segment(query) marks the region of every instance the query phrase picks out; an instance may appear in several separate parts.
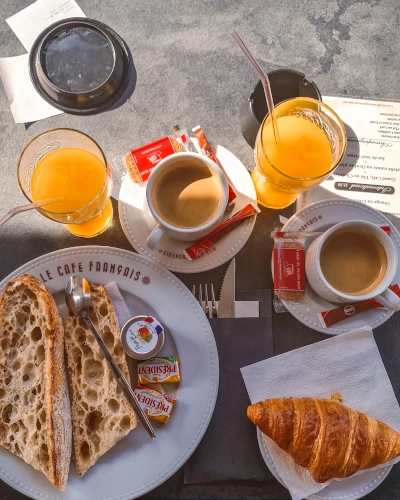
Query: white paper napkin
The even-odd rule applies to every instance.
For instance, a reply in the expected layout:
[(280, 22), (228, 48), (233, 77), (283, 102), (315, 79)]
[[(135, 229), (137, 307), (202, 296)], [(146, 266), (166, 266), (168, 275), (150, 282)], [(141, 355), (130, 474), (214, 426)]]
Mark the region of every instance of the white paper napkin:
[[(262, 400), (283, 397), (309, 397), (326, 398), (335, 392), (339, 392), (345, 405), (381, 421), (400, 433), (400, 408), (370, 328), (369, 327), (337, 336), (260, 362), (240, 369), (252, 404)], [(291, 493), (293, 500), (300, 500), (326, 487), (330, 482), (322, 484), (316, 483), (305, 469), (296, 465), (291, 457), (266, 437), (268, 449), (277, 471)], [(399, 458), (375, 468), (380, 468), (399, 461)]]
[[(235, 301), (235, 318), (242, 318), (259, 317), (259, 301)], [(212, 303), (213, 302), (209, 301), (209, 306), (210, 312), (212, 307)], [(216, 307), (218, 312), (219, 305), (219, 301), (216, 301)]]
[[(19, 56), (0, 58), (0, 75), (15, 123), (26, 123), (35, 121), (63, 113), (56, 108), (43, 99), (34, 88), (29, 73), (28, 62), (29, 54), (24, 54)], [(25, 47), (29, 51), (37, 36), (48, 26), (59, 20), (70, 17), (86, 17), (74, 0), (38, 0), (36, 2), (8, 19), (7, 22)]]
[[(122, 328), (127, 321), (133, 316), (129, 311), (127, 306), (119, 290), (117, 285), (113, 282), (105, 286), (108, 293), (116, 314), (120, 328)], [(57, 307), (64, 322), (68, 314), (68, 308), (66, 304), (63, 304)]]
[(86, 17), (82, 10), (74, 0), (38, 0), (6, 20), (9, 25), (15, 34), (24, 46), (27, 51), (29, 51), (38, 35), (48, 26), (62, 19), (73, 17)]
[(0, 58), (0, 75), (15, 123), (27, 123), (64, 113), (56, 108), (43, 99), (36, 91), (30, 79), (28, 65), (28, 53), (24, 55), (13, 57)]

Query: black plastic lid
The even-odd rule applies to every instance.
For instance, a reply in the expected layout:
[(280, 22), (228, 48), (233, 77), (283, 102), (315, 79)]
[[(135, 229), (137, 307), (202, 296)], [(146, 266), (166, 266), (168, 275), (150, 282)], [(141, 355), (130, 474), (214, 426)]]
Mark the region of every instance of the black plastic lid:
[[(314, 82), (307, 80), (304, 74), (298, 71), (290, 69), (280, 69), (268, 73), (274, 104), (276, 105), (285, 100), (297, 97), (308, 97), (322, 101), (321, 94), (318, 88)], [(263, 87), (262, 82), (258, 81), (248, 99), (243, 105), (241, 111), (241, 127), (242, 133), (247, 143), (252, 147), (254, 147), (257, 134), (264, 117), (268, 114), (268, 108)]]
[(55, 23), (44, 30), (35, 41), (29, 55), (29, 66), (31, 79), (37, 91), (44, 99), (57, 108), (69, 113), (78, 114), (88, 114), (98, 112), (108, 107), (119, 98), (126, 88), (129, 81), (130, 73), (129, 54), (125, 44), (119, 35), (106, 25), (98, 21), (86, 18), (70, 18)]

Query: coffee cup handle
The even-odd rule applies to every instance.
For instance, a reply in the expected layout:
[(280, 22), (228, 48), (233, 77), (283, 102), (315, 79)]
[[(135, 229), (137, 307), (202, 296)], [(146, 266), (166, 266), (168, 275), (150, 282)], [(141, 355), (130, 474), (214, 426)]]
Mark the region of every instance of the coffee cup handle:
[(165, 233), (164, 231), (159, 224), (153, 229), (153, 230), (148, 237), (146, 241), (146, 246), (151, 250), (157, 250), (158, 247), (161, 239), (164, 235)]
[(398, 311), (400, 310), (400, 297), (397, 296), (392, 290), (388, 289), (386, 289), (382, 294), (374, 298), (384, 306), (391, 310)]

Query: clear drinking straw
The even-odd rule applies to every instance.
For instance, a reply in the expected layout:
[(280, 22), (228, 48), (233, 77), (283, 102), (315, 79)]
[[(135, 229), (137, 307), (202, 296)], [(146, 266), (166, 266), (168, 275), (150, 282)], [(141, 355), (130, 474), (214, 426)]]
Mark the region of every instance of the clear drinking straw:
[(275, 113), (273, 99), (269, 79), (267, 75), (262, 70), (255, 59), (250, 52), (236, 31), (231, 34), (249, 61), (253, 66), (258, 73), (260, 77), (264, 90), (266, 98), (269, 113), (271, 117), (275, 141), (276, 145), (280, 141)]

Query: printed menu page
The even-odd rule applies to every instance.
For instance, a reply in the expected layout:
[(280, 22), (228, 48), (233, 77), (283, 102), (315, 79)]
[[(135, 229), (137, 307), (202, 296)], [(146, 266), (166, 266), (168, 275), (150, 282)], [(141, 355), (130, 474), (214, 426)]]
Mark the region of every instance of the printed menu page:
[(400, 103), (367, 100), (339, 97), (324, 96), (322, 101), (335, 110), (346, 126), (347, 136), (347, 149), (342, 161), (333, 174), (318, 187), (300, 196), (297, 205), (297, 210), (309, 204), (322, 199), (334, 197), (344, 197), (363, 202), (377, 210), (391, 214), (396, 217), (400, 217)]

